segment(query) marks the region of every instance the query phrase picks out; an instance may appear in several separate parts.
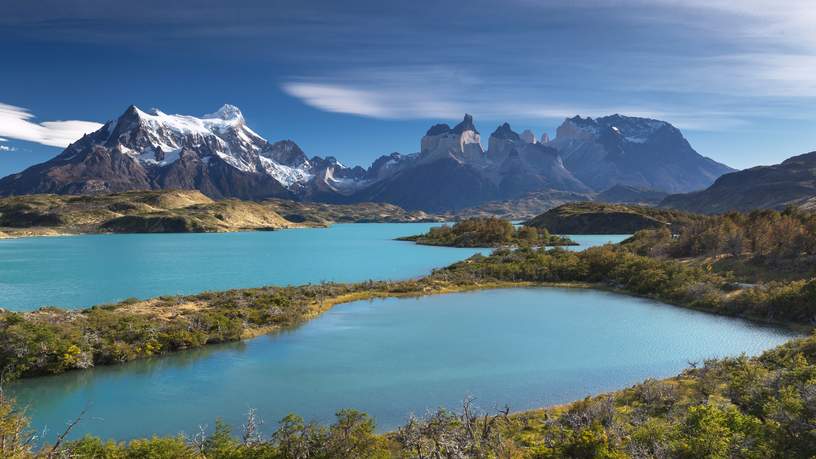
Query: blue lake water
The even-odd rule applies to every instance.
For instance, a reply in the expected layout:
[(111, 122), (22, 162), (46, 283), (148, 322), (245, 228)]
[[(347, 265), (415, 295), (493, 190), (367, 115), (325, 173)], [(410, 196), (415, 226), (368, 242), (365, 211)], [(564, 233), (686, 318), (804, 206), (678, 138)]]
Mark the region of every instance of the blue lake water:
[[(161, 295), (198, 293), (202, 291), (271, 285), (291, 285), (329, 281), (349, 282), (373, 279), (403, 279), (427, 274), (433, 269), (464, 259), (477, 252), (488, 250), (432, 247), (392, 240), (396, 237), (421, 233), (438, 224), (339, 224), (328, 228), (296, 229), (271, 232), (250, 232), (195, 234), (132, 234), (26, 238), (0, 240), (0, 307), (13, 310), (31, 310), (46, 305), (75, 308), (122, 300), (130, 297), (147, 298)], [(624, 236), (575, 236), (581, 247), (623, 240)]]
[(482, 291), (406, 299), (386, 299), (342, 304), (297, 329), (244, 342), (173, 354), (167, 357), (18, 382), (9, 388), (21, 403), (28, 405), (34, 428), (48, 427), (49, 440), (86, 407), (86, 418), (75, 431), (120, 439), (155, 434), (195, 433), (199, 425), (212, 425), (218, 415), (238, 429), (248, 408), (256, 408), (268, 433), (287, 412), (297, 412), (309, 420), (330, 421), (336, 409), (351, 407), (373, 414), (381, 431), (398, 426), (412, 412), (420, 415), (438, 406), (456, 407), (466, 395), (475, 396), (482, 409), (509, 405), (513, 411), (569, 401), (599, 392), (625, 387), (649, 377), (662, 377), (676, 374), (690, 362), (718, 356), (760, 353), (795, 336), (789, 331), (660, 304), (649, 300), (592, 290), (538, 288)]

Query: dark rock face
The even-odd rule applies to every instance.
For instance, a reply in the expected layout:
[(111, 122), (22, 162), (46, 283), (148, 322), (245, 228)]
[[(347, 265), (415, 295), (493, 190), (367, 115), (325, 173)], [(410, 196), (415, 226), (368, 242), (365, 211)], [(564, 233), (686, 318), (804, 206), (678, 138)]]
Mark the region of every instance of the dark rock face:
[(280, 164), (292, 167), (298, 166), (308, 162), (307, 156), (299, 146), (293, 140), (283, 140), (268, 145), (262, 150), (261, 155), (267, 157)]
[(496, 129), (490, 136), (498, 139), (516, 141), (521, 141), (519, 134), (518, 134), (512, 130), (509, 124), (505, 122)]
[(566, 167), (583, 183), (599, 192), (618, 184), (667, 192), (685, 192), (705, 188), (721, 175), (733, 171), (733, 169), (702, 156), (693, 149), (678, 129), (666, 122), (649, 119), (613, 115), (596, 119), (576, 117), (567, 119), (558, 129), (556, 138), (548, 144), (558, 150), (564, 159)]
[(493, 166), (498, 177), (499, 191), (498, 199), (515, 199), (527, 193), (550, 189), (579, 192), (586, 192), (591, 191), (567, 170), (558, 151), (545, 145), (523, 141), (517, 133), (513, 131), (508, 123), (504, 123), (495, 130), (489, 141), (490, 148), (487, 153), (487, 157), (493, 162)]
[(435, 212), (451, 209), (460, 209), (488, 200), (497, 193), (496, 185), (475, 168), (451, 159), (442, 159), (432, 163), (419, 165), (404, 170), (360, 193), (356, 198), (362, 201), (383, 202), (392, 203), (409, 210), (420, 209)]
[(782, 209), (788, 206), (804, 206), (816, 196), (816, 152), (812, 152), (792, 157), (779, 164), (770, 166), (760, 166), (724, 175), (718, 179), (708, 188), (702, 191), (691, 193), (670, 195), (661, 202), (660, 206), (695, 212), (706, 213), (721, 213), (734, 210), (743, 211), (758, 209)]
[(472, 131), (479, 135), (478, 129), (477, 131), (473, 121), (473, 117), (469, 114), (465, 114), (463, 121), (456, 125), (451, 131), (456, 134), (460, 134), (466, 131)]

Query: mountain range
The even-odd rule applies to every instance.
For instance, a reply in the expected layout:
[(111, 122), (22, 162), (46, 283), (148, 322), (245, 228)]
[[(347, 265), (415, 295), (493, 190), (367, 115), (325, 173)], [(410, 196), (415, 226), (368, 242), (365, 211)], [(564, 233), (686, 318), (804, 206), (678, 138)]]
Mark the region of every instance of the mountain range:
[(379, 157), (367, 168), (345, 166), (333, 157), (308, 156), (293, 140), (270, 142), (249, 128), (239, 108), (227, 104), (214, 113), (199, 117), (166, 114), (156, 109), (146, 112), (132, 105), (120, 117), (76, 141), (53, 159), (0, 179), (0, 196), (38, 193), (85, 194), (157, 189), (196, 189), (213, 199), (229, 197), (255, 200), (269, 197), (330, 203), (387, 202), (412, 210), (442, 211), (460, 209), (489, 201), (519, 198), (529, 193), (550, 190), (589, 194), (600, 192), (617, 185), (674, 193), (697, 190), (710, 185), (718, 176), (734, 170), (695, 152), (677, 128), (664, 121), (615, 115), (596, 119), (576, 117), (566, 119), (552, 141), (544, 134), (539, 141), (531, 131), (515, 132), (507, 122), (499, 126), (489, 135), (486, 151), (470, 114), (454, 127), (444, 124), (433, 125), (421, 140), (419, 152), (408, 154), (393, 153)]

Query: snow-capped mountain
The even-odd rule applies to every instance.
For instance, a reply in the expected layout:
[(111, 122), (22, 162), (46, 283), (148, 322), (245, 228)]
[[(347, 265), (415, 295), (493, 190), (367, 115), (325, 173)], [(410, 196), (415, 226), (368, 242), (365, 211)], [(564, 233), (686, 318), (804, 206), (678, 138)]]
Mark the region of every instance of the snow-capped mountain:
[(122, 116), (105, 124), (102, 128), (70, 145), (59, 155), (51, 160), (0, 180), (0, 194), (17, 194), (41, 192), (66, 193), (110, 192), (140, 189), (173, 188), (198, 189), (213, 197), (236, 197), (248, 199), (275, 197), (297, 198), (317, 189), (330, 193), (351, 194), (366, 183), (360, 168), (348, 170), (334, 159), (308, 158), (292, 140), (270, 143), (248, 127), (240, 109), (231, 105), (225, 105), (216, 112), (199, 117), (167, 114), (156, 109), (146, 112), (134, 106), (129, 107)]
[(566, 167), (582, 182), (596, 191), (603, 191), (617, 184), (668, 192), (683, 192), (705, 188), (721, 175), (734, 170), (703, 156), (694, 150), (679, 130), (667, 122), (652, 119), (622, 116), (618, 114), (595, 119), (576, 117), (566, 119), (557, 130), (556, 138), (546, 144), (558, 150), (564, 159)]

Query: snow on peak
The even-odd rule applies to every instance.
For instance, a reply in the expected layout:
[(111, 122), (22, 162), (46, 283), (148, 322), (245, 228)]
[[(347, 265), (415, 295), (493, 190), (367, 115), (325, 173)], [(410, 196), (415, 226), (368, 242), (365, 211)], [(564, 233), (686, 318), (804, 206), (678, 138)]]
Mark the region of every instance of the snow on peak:
[(645, 143), (658, 131), (669, 124), (663, 121), (646, 118), (632, 117), (617, 114), (609, 116), (601, 117), (594, 119), (590, 117), (584, 118), (578, 116), (566, 119), (564, 123), (558, 128), (557, 137), (574, 140), (596, 138), (607, 129), (622, 137), (627, 141), (633, 143)]
[[(234, 167), (249, 172), (256, 170), (257, 152), (267, 144), (265, 140), (246, 126), (239, 110), (235, 106), (226, 105), (214, 113), (200, 118), (188, 115), (168, 114), (154, 108), (146, 112), (134, 106), (129, 107), (116, 123), (116, 129), (109, 129), (107, 141), (113, 142), (121, 146), (123, 151), (137, 159), (144, 165), (164, 167), (178, 160), (180, 151), (185, 148), (197, 152), (201, 160), (216, 155)], [(110, 135), (115, 135), (116, 139), (111, 139)]]
[(242, 113), (239, 108), (233, 105), (229, 104), (225, 104), (215, 112), (203, 116), (203, 118), (208, 119), (235, 120), (244, 120)]

